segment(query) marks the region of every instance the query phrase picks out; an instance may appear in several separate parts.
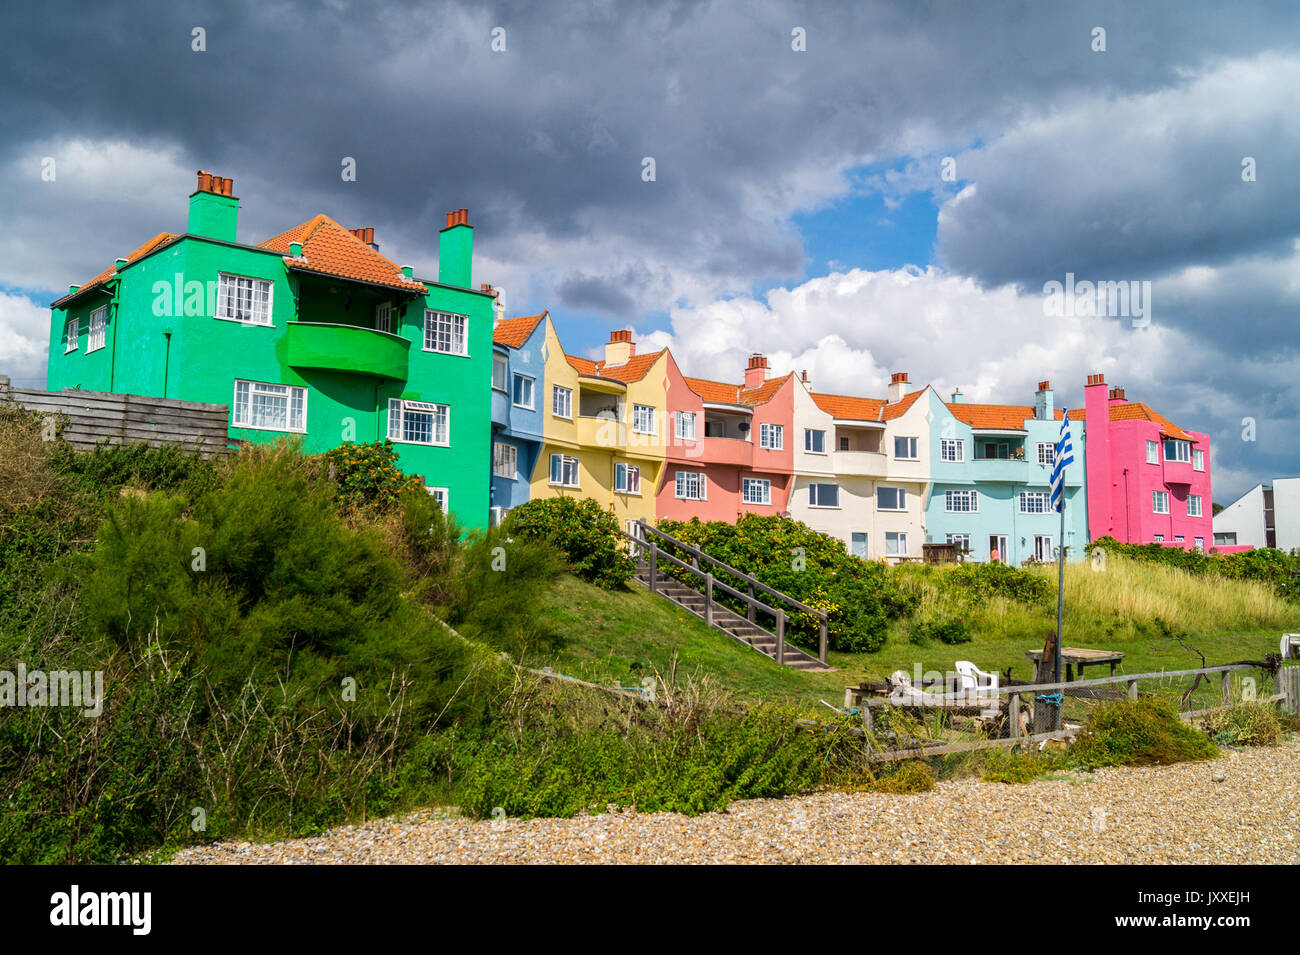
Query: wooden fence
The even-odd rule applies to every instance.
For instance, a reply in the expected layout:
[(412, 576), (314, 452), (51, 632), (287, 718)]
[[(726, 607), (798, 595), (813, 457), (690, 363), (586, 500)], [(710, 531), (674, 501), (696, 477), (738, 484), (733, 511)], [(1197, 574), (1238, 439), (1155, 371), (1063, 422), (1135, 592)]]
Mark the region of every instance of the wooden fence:
[(115, 444), (145, 443), (151, 445), (180, 444), (205, 457), (226, 454), (232, 443), (228, 436), (229, 406), (154, 397), (68, 389), (56, 392), (11, 387), (7, 377), (0, 376), (0, 403), (12, 402), (24, 408), (59, 419), (61, 438), (79, 449), (87, 450), (103, 442)]

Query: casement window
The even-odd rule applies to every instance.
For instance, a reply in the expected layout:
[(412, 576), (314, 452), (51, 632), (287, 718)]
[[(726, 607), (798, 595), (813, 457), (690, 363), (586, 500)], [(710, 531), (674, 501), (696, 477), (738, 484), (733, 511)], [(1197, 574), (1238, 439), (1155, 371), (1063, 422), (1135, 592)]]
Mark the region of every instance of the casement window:
[(1153, 534), (1153, 541), (1156, 543), (1163, 543), (1165, 540), (1165, 534)]
[(375, 330), (392, 334), (397, 334), (397, 313), (391, 302), (384, 302), (375, 306)]
[(506, 355), (494, 354), (492, 374), (492, 389), (504, 392), (508, 391), (509, 373), (509, 361)]
[(675, 495), (677, 499), (692, 500), (706, 500), (706, 479), (704, 474), (699, 472), (677, 471), (675, 475)]
[(1214, 533), (1213, 539), (1215, 546), (1235, 546), (1237, 543), (1237, 536), (1236, 532), (1229, 532), (1227, 533)]
[(1162, 491), (1153, 491), (1153, 513), (1158, 514), (1169, 514), (1169, 497), (1168, 492)]
[(550, 484), (558, 486), (577, 488), (579, 484), (579, 463), (578, 458), (560, 454), (551, 454), (550, 459)]
[(388, 438), (397, 442), (444, 446), (449, 446), (449, 405), (396, 399), (389, 399)]
[(868, 532), (852, 532), (850, 538), (849, 547), (849, 551), (851, 555), (864, 559), (868, 557)]
[(764, 449), (783, 450), (783, 425), (763, 423), (760, 426), (760, 447)]
[(696, 415), (691, 412), (675, 412), (675, 432), (678, 439), (684, 441), (694, 441), (696, 434)]
[(742, 482), (742, 495), (743, 503), (755, 505), (771, 505), (771, 483), (768, 479), (744, 478)]
[(518, 447), (505, 442), (493, 442), (493, 472), (494, 476), (506, 478), (513, 480), (517, 479), (517, 461)]
[(1040, 514), (1049, 512), (1050, 498), (1048, 492), (1032, 491), (1019, 492), (1019, 512), (1023, 514)]
[(953, 513), (973, 513), (978, 512), (978, 491), (972, 490), (949, 490), (944, 492), (945, 498), (945, 511)]
[(1045, 535), (1036, 535), (1034, 539), (1034, 560), (1041, 562), (1046, 562), (1053, 559), (1053, 540), (1051, 536)]
[(940, 454), (941, 461), (956, 463), (960, 463), (964, 461), (964, 439), (957, 439), (945, 438), (941, 440)]
[(65, 323), (64, 339), (65, 345), (65, 354), (77, 350), (80, 326), (79, 318), (74, 317), (68, 319)]
[(826, 431), (817, 429), (804, 429), (805, 441), (805, 451), (810, 453), (823, 454), (826, 452), (825, 443)]
[(95, 351), (104, 347), (106, 342), (106, 333), (107, 307), (103, 306), (91, 311), (87, 347), (87, 353)]
[(639, 404), (633, 404), (633, 432), (652, 435), (656, 433), (655, 426), (655, 407)]
[(626, 464), (615, 464), (615, 492), (630, 494), (640, 494), (640, 470), (638, 466)]
[(960, 550), (964, 550), (968, 551), (970, 548), (970, 535), (963, 533), (951, 533), (946, 535), (946, 543), (951, 544), (956, 544)]
[(839, 451), (850, 451), (850, 440), (848, 436), (839, 436)]
[(895, 459), (904, 460), (918, 460), (918, 441), (916, 437), (895, 437), (894, 442), (894, 455)]
[(811, 483), (809, 487), (809, 507), (839, 508), (839, 486), (832, 483)]
[(890, 510), (901, 511), (906, 509), (906, 494), (904, 488), (878, 487), (877, 492), (877, 508), (881, 510)]
[(1159, 464), (1159, 446), (1157, 442), (1153, 440), (1146, 440), (1146, 458), (1148, 464)]
[(1176, 439), (1166, 439), (1164, 443), (1164, 453), (1166, 462), (1183, 463), (1189, 463), (1191, 459), (1191, 447), (1190, 442)]
[(272, 285), (270, 281), (219, 272), (216, 317), (251, 324), (269, 326), (273, 324), (271, 316)]
[(447, 514), (449, 507), (449, 488), (445, 487), (438, 487), (426, 486), (426, 490), (434, 499), (443, 512)]
[(467, 355), (467, 316), (425, 309), (424, 350), (453, 355)]
[(1204, 463), (1204, 451), (1199, 449), (1193, 449), (1192, 454), (1192, 460), (1194, 471), (1202, 472), (1205, 470)]
[(553, 391), (552, 411), (554, 416), (568, 419), (572, 419), (572, 389), (555, 385)]
[(1037, 460), (1039, 465), (1050, 466), (1054, 465), (1055, 455), (1055, 444), (1047, 442), (1039, 442), (1037, 445)]
[(1202, 517), (1202, 497), (1194, 495), (1189, 495), (1187, 499), (1187, 517)]
[(246, 428), (305, 433), (306, 388), (242, 380), (235, 380), (234, 388), (233, 426)]
[(1175, 543), (1185, 543), (1185, 535), (1175, 535), (1174, 540)]
[(531, 410), (535, 407), (534, 402), (534, 389), (535, 379), (515, 372), (513, 383), (513, 405)]
[(907, 556), (907, 534), (904, 532), (887, 532), (885, 535), (885, 541), (886, 545), (885, 550), (886, 556)]
[(1204, 551), (1204, 538), (1199, 536), (1194, 538), (1194, 549), (1200, 551)]

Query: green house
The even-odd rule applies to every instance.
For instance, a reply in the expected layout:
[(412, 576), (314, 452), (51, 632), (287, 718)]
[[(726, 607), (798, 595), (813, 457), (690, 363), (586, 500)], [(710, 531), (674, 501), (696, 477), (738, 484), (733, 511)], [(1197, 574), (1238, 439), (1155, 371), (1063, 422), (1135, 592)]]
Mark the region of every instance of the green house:
[(237, 241), (238, 205), (230, 180), (199, 171), (185, 234), (161, 233), (53, 304), (47, 389), (85, 389), (181, 399), (230, 405), (230, 437), (254, 442), (299, 435), (309, 453), (389, 437), (395, 442), (403, 472), (419, 475), (428, 489), (466, 526), (485, 526), (489, 514), (492, 346), (495, 297), (490, 287), (471, 288), (473, 232), (464, 209), (450, 213), (440, 235), (437, 280), (423, 279), (379, 254), (372, 228), (347, 229), (323, 214), (256, 245)]

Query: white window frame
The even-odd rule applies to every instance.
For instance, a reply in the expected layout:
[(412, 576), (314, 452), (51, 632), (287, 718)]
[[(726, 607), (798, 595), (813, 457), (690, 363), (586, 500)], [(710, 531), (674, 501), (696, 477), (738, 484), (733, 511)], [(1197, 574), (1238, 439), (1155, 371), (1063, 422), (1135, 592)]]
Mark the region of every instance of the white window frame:
[(70, 317), (65, 322), (64, 338), (65, 344), (65, 354), (77, 351), (80, 331), (80, 317)]
[(1045, 514), (1050, 512), (1050, 493), (1043, 491), (1020, 491), (1018, 497), (1018, 508), (1020, 514)]
[[(273, 304), (274, 282), (233, 273), (219, 272), (216, 312), (214, 317), (220, 320), (235, 321), (244, 324), (268, 327), (273, 326)], [(244, 282), (249, 283), (246, 292), (240, 285)], [(265, 291), (264, 300), (259, 297), (259, 293)], [(259, 315), (259, 306), (264, 304), (264, 309)], [(248, 312), (242, 310), (246, 301)], [(232, 286), (235, 294), (232, 299)]]
[[(742, 503), (752, 505), (771, 505), (771, 480), (745, 477), (742, 480)], [(757, 494), (750, 493), (753, 488), (759, 489)]]
[(1193, 468), (1195, 471), (1202, 472), (1205, 470), (1204, 459), (1204, 450), (1194, 448), (1192, 452), (1192, 458)]
[(946, 535), (945, 543), (950, 544), (957, 544), (959, 548), (966, 551), (970, 551), (970, 535), (967, 533), (950, 533)]
[(1050, 442), (1038, 442), (1037, 447), (1037, 460), (1039, 465), (1050, 467), (1054, 464), (1055, 454), (1055, 444)]
[[(1166, 463), (1191, 463), (1191, 443), (1185, 440), (1170, 438), (1164, 441), (1164, 454)], [(1174, 453), (1170, 454), (1171, 448)]]
[(1159, 442), (1148, 439), (1146, 442), (1146, 456), (1148, 464), (1159, 465)]
[[(307, 388), (303, 387), (239, 379), (234, 380), (234, 399), (232, 403), (232, 427), (288, 433), (306, 433), (307, 403)], [(255, 397), (259, 396), (285, 400), (285, 427), (275, 427), (262, 424), (254, 424), (253, 406)], [(299, 405), (296, 416), (294, 406), (296, 401)]]
[(396, 334), (397, 311), (391, 302), (382, 302), (375, 305), (374, 316), (376, 329), (389, 334)]
[[(1034, 552), (1035, 560), (1042, 562), (1053, 560), (1054, 551), (1053, 546), (1053, 539), (1051, 535), (1034, 535)], [(1043, 555), (1043, 542), (1046, 542), (1046, 556)]]
[(553, 385), (552, 404), (552, 412), (553, 416), (569, 420), (573, 419), (572, 406), (572, 389), (558, 385)]
[[(911, 436), (894, 436), (894, 459), (898, 460), (915, 461), (919, 460), (919, 443), (918, 438)], [(911, 453), (907, 455), (898, 455), (898, 443), (901, 441), (910, 442), (909, 449)]]
[[(863, 531), (851, 531), (847, 543), (848, 551), (850, 555), (859, 557), (864, 560), (869, 558), (869, 547), (870, 537), (869, 532)], [(862, 546), (860, 555), (854, 549), (854, 537), (859, 535), (862, 539)]]
[(107, 306), (101, 306), (90, 313), (87, 344), (87, 354), (106, 347)]
[[(511, 399), (513, 406), (528, 410), (535, 410), (535, 387), (536, 381), (534, 377), (515, 372), (512, 380)], [(518, 400), (518, 383), (526, 380), (529, 384), (528, 395), (529, 401), (526, 405)]]
[[(1187, 499), (1187, 517), (1203, 517), (1203, 503), (1201, 495), (1189, 495)], [(1195, 510), (1193, 510), (1193, 501), (1195, 504)]]
[(760, 423), (760, 448), (770, 450), (783, 450), (783, 425), (771, 423)]
[[(676, 471), (674, 480), (675, 484), (674, 492), (677, 499), (686, 500), (697, 500), (702, 501), (707, 500), (707, 480), (704, 472), (686, 471)], [(692, 490), (697, 493), (691, 494), (685, 493)]]
[[(389, 404), (387, 437), (397, 443), (444, 447), (450, 447), (450, 406), (446, 404), (391, 398)], [(408, 415), (430, 415), (429, 440), (425, 441), (406, 437)], [(442, 440), (438, 440), (440, 419), (442, 427)]]
[[(492, 389), (509, 394), (510, 374), (508, 356), (498, 353), (494, 353), (492, 376)], [(498, 369), (501, 373), (501, 380), (498, 384)]]
[[(906, 489), (887, 486), (878, 486), (876, 489), (876, 500), (877, 510), (893, 512), (905, 512), (907, 508), (906, 501)], [(893, 492), (895, 495), (895, 501), (901, 503), (901, 506), (886, 507), (881, 504), (881, 492)]]
[(1165, 543), (1165, 535), (1162, 533), (1153, 534), (1153, 543)]
[[(823, 509), (840, 509), (840, 486), (833, 482), (810, 482), (809, 487), (809, 507)], [(834, 503), (820, 503), (820, 496), (817, 492), (817, 488), (834, 488)]]
[[(1153, 514), (1169, 514), (1169, 493), (1166, 491), (1153, 490)], [(1163, 507), (1160, 506), (1163, 502)]]
[(695, 412), (675, 412), (675, 432), (678, 439), (684, 441), (696, 441), (696, 429)]
[(444, 487), (426, 486), (425, 489), (435, 500), (440, 506), (444, 513), (449, 513), (449, 487)]
[(514, 480), (518, 480), (518, 447), (507, 442), (493, 441), (493, 476)]
[(964, 463), (964, 439), (950, 438), (941, 438), (940, 445), (940, 458), (942, 462), (957, 463)]
[[(550, 457), (548, 476), (548, 483), (552, 486), (574, 488), (580, 488), (580, 463), (579, 458), (554, 452)], [(556, 481), (556, 462), (558, 458), (560, 465), (560, 479)], [(564, 481), (566, 472), (570, 475), (571, 481)]]
[(633, 403), (633, 433), (652, 435), (656, 434), (655, 410), (654, 406)]
[(466, 315), (425, 308), (423, 344), (423, 351), (456, 356), (468, 357), (468, 319)]
[[(826, 448), (826, 436), (827, 432), (823, 429), (818, 429), (804, 428), (805, 442), (805, 453), (825, 455), (827, 453)], [(816, 443), (814, 439), (815, 435), (820, 435), (820, 449), (813, 446)]]
[[(887, 531), (885, 534), (885, 555), (895, 557), (906, 557), (908, 553), (908, 536), (907, 532), (901, 531)], [(894, 538), (894, 549), (891, 553), (890, 546), (890, 538)]]
[(970, 489), (959, 489), (944, 491), (945, 505), (945, 512), (950, 513), (978, 513), (979, 507), (978, 490)]
[(618, 462), (615, 466), (615, 493), (640, 496), (640, 470), (639, 466)]
[(1205, 540), (1203, 536), (1196, 536), (1194, 539), (1194, 549), (1204, 551), (1205, 549)]

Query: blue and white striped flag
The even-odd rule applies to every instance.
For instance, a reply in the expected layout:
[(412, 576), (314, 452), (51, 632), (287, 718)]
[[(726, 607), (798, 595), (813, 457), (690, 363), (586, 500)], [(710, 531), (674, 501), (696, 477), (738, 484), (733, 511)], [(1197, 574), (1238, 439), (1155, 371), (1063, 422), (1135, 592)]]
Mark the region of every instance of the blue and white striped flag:
[(1055, 448), (1053, 467), (1050, 480), (1051, 486), (1051, 505), (1053, 509), (1059, 511), (1063, 509), (1064, 503), (1064, 474), (1066, 467), (1074, 461), (1072, 441), (1068, 411), (1064, 411), (1063, 415), (1061, 429)]

